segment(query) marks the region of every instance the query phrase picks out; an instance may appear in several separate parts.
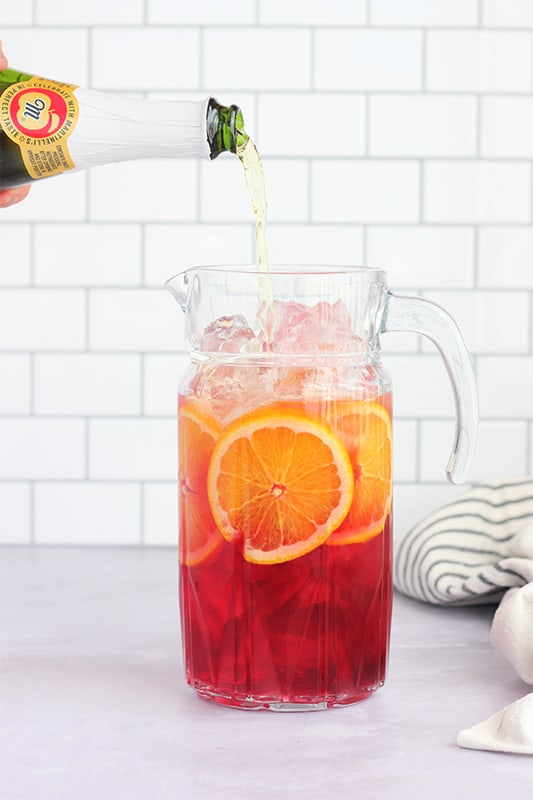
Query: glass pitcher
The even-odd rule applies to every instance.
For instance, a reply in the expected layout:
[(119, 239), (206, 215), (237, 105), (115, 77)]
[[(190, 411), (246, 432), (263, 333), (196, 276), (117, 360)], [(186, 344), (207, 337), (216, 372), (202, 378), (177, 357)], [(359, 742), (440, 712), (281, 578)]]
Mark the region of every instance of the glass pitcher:
[(475, 379), (466, 347), (457, 326), (442, 308), (423, 299), (397, 296), (387, 289), (384, 272), (375, 269), (344, 267), (272, 267), (268, 273), (253, 267), (191, 267), (165, 284), (185, 312), (185, 333), (192, 361), (179, 386), (180, 601), (186, 680), (201, 696), (225, 705), (248, 709), (313, 710), (358, 702), (383, 684), (387, 665), (392, 599), (391, 562), (392, 525), (391, 520), (392, 397), (390, 381), (380, 362), (380, 334), (387, 331), (412, 331), (429, 337), (440, 350), (452, 383), (457, 415), (455, 439), (447, 468), (448, 479), (457, 483), (464, 481), (473, 455), (477, 418)]

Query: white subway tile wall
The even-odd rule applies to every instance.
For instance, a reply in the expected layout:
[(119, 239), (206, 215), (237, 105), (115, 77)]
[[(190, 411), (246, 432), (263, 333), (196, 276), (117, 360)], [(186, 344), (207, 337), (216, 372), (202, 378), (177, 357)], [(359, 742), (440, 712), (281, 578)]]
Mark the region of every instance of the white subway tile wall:
[[(90, 3), (66, 3), (62, 0), (19, 0), (2, 8), (0, 35), (12, 66), (94, 88), (168, 99), (198, 99), (211, 95), (241, 105), (248, 128), (264, 157), (269, 203), (268, 241), (272, 262), (367, 264), (385, 268), (392, 288), (439, 302), (458, 319), (471, 352), (478, 378), (481, 418), (479, 441), (471, 481), (533, 473), (533, 4), (527, 0), (308, 0), (198, 0), (190, 4), (166, 0), (94, 0)], [(251, 207), (238, 162), (228, 155), (213, 162), (149, 161), (98, 168), (36, 184), (27, 200), (0, 213), (0, 543), (173, 545), (176, 541), (176, 385), (187, 364), (182, 314), (161, 284), (191, 263), (248, 263), (256, 257)], [(462, 493), (445, 482), (444, 469), (452, 445), (454, 405), (445, 370), (433, 346), (405, 333), (383, 336), (384, 361), (393, 379), (395, 395), (395, 527), (400, 536), (423, 515)]]

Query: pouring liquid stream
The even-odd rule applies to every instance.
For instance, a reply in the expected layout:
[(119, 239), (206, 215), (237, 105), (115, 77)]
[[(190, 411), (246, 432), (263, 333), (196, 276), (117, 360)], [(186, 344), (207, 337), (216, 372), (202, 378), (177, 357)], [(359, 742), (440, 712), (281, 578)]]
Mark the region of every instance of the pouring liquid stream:
[(237, 145), (237, 155), (243, 166), (246, 184), (249, 192), (256, 224), (256, 238), (258, 265), (260, 272), (265, 274), (260, 277), (259, 286), (261, 305), (258, 317), (264, 336), (265, 347), (267, 351), (271, 349), (275, 320), (272, 283), (270, 275), (266, 239), (266, 226), (267, 208), (266, 187), (263, 168), (260, 156), (254, 143), (250, 137), (246, 137), (245, 141)]

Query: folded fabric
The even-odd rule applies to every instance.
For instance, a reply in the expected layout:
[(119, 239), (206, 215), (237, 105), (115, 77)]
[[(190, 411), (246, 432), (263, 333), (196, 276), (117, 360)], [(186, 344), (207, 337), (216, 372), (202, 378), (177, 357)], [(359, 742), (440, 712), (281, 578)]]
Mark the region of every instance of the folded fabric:
[(510, 589), (503, 598), (495, 614), (491, 629), (491, 640), (494, 645), (511, 663), (522, 680), (529, 684), (533, 684), (533, 582), (519, 589)]
[(529, 694), (506, 707), (483, 722), (460, 732), (457, 738), (458, 745), (466, 748), (525, 754), (533, 754), (533, 694)]
[(396, 544), (394, 566), (394, 583), (397, 590), (406, 595), (428, 603), (461, 605), (498, 603), (509, 588), (522, 586), (533, 580), (533, 477), (490, 482), (474, 487), (453, 502), (431, 514), (413, 528)]
[[(503, 653), (526, 683), (533, 684), (533, 477), (490, 482), (475, 487), (450, 504), (431, 514), (412, 529), (395, 546), (394, 583), (397, 590), (418, 600), (433, 604), (460, 606), (491, 603), (498, 604), (492, 624), (491, 639), (495, 647)], [(533, 754), (533, 692), (494, 715), (489, 719), (460, 733), (457, 742), (461, 747)]]

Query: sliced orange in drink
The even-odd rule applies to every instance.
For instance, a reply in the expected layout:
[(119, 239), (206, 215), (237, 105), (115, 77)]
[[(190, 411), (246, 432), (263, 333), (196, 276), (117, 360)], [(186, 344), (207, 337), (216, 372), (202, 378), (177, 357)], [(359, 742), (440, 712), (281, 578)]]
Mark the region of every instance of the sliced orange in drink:
[(215, 521), (224, 537), (230, 541), (242, 536), (244, 558), (251, 563), (274, 564), (292, 560), (320, 546), (341, 523), (349, 511), (353, 496), (353, 473), (348, 454), (341, 441), (327, 426), (292, 409), (272, 406), (244, 416), (235, 421), (220, 438), (214, 449), (208, 474), (208, 497)]
[(381, 403), (365, 401), (339, 402), (332, 410), (332, 428), (347, 448), (353, 469), (355, 482), (353, 502), (349, 512), (342, 524), (327, 540), (328, 545), (339, 545), (365, 541), (381, 533), (391, 508), (391, 496), (392, 424), (389, 412)]
[(179, 475), (180, 497), (180, 557), (181, 563), (191, 566), (197, 565), (217, 550), (224, 542), (212, 515), (207, 495), (207, 473), (214, 446), (220, 432), (218, 425), (212, 417), (197, 409), (193, 403), (187, 401), (179, 407)]

